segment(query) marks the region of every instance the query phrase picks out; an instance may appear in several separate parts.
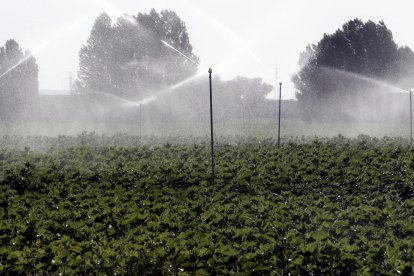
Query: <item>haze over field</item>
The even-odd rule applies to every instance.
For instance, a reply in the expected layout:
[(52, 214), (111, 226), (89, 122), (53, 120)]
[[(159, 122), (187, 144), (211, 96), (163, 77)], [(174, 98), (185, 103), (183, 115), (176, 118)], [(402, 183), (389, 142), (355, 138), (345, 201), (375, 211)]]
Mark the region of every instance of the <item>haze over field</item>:
[[(156, 135), (167, 136), (177, 134), (207, 135), (210, 110), (207, 68), (212, 68), (214, 121), (217, 125), (216, 134), (262, 137), (274, 137), (276, 124), (282, 116), (283, 135), (332, 135), (341, 134), (352, 136), (360, 134), (406, 136), (410, 109), (408, 90), (414, 87), (414, 53), (410, 47), (413, 41), (407, 26), (411, 26), (410, 16), (389, 16), (397, 8), (385, 2), (359, 4), (352, 2), (336, 5), (326, 1), (316, 1), (311, 5), (306, 1), (282, 2), (260, 1), (253, 6), (247, 1), (210, 2), (204, 3), (186, 0), (141, 2), (102, 0), (92, 0), (54, 3), (44, 0), (42, 7), (21, 1), (14, 2), (7, 6), (7, 14), (0, 14), (4, 29), (0, 36), (5, 42), (0, 48), (0, 116), (2, 132), (25, 134), (75, 134), (85, 131), (109, 133), (127, 132), (142, 135)], [(274, 100), (283, 84), (283, 108)], [(409, 9), (411, 4), (407, 1), (398, 6)]]
[(170, 1), (148, 0), (143, 1), (113, 0), (77, 0), (65, 1), (43, 0), (35, 1), (17, 0), (8, 2), (0, 11), (0, 25), (3, 26), (0, 35), (0, 40), (3, 44), (7, 39), (14, 38), (25, 48), (34, 52), (39, 66), (39, 76), (40, 90), (68, 90), (69, 74), (75, 76), (78, 69), (78, 51), (88, 38), (91, 27), (97, 15), (104, 11), (114, 19), (125, 13), (135, 15), (138, 11), (147, 12), (152, 8), (174, 10), (186, 22), (194, 52), (201, 60), (200, 71), (219, 64), (226, 63), (221, 67), (214, 70), (226, 80), (239, 75), (250, 77), (261, 77), (269, 83), (274, 83), (276, 65), (279, 80), (285, 82), (283, 98), (294, 98), (293, 84), (290, 83), (290, 77), (297, 69), (298, 54), (310, 43), (316, 43), (324, 33), (332, 33), (345, 22), (354, 18), (377, 21), (384, 20), (393, 33), (396, 44), (414, 47), (414, 39), (411, 28), (414, 24), (413, 7), (412, 1), (360, 1), (354, 0), (345, 2), (322, 0), (276, 1), (266, 0), (256, 1), (253, 6), (250, 0), (234, 0), (222, 1), (216, 0), (206, 1), (174, 0)]

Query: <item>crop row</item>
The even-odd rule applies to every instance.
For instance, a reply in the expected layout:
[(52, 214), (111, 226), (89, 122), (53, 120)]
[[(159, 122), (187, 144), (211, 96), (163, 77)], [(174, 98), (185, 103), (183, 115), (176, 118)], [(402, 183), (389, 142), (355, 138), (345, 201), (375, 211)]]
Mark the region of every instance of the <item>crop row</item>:
[(84, 143), (58, 150), (40, 151), (4, 147), (0, 152), (0, 274), (35, 273), (45, 272), (51, 274), (183, 274), (301, 274), (412, 274), (414, 253), (414, 182), (414, 152), (405, 146), (385, 140), (348, 140), (340, 137), (322, 142), (286, 143), (279, 150), (271, 143), (264, 141), (223, 142), (217, 145), (217, 175), (214, 184), (210, 182), (209, 148), (206, 143), (136, 144), (132, 146), (119, 146)]

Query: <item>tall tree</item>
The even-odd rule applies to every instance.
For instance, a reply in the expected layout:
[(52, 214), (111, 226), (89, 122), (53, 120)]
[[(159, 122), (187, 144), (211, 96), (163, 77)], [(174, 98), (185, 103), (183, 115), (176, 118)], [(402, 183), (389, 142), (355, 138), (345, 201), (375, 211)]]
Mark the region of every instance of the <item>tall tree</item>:
[(197, 66), (172, 49), (165, 46), (163, 40), (185, 55), (198, 62), (197, 57), (193, 54), (185, 24), (174, 12), (165, 10), (158, 13), (152, 9), (148, 15), (140, 13), (136, 16), (132, 17), (125, 16), (118, 19), (116, 23), (112, 24), (110, 18), (105, 14), (101, 14), (96, 20), (87, 43), (80, 51), (80, 70), (78, 74), (79, 87), (101, 91), (133, 99), (138, 99), (150, 94), (154, 91), (183, 80), (196, 72)]
[(405, 46), (401, 46), (398, 50), (398, 62), (395, 66), (394, 74), (394, 78), (399, 85), (401, 87), (408, 90), (414, 88), (414, 53), (409, 47)]
[[(299, 60), (300, 70), (292, 79), (297, 90), (297, 97), (305, 113), (312, 113), (325, 112), (329, 108), (340, 116), (338, 107), (338, 103), (342, 104), (350, 102), (357, 96), (366, 96), (369, 92), (381, 89), (373, 83), (363, 79), (367, 77), (393, 84), (399, 83), (402, 78), (402, 68), (411, 70), (413, 56), (411, 50), (398, 47), (394, 40), (391, 32), (381, 20), (378, 24), (371, 21), (363, 23), (359, 18), (346, 23), (333, 34), (325, 34), (321, 40), (315, 45), (308, 45), (305, 52), (301, 53)], [(327, 117), (332, 117), (332, 112), (326, 112)], [(363, 78), (357, 78), (354, 74), (359, 74)]]
[(79, 53), (80, 67), (78, 73), (78, 84), (83, 88), (106, 92), (111, 91), (114, 87), (111, 77), (111, 58), (112, 52), (111, 50), (113, 42), (113, 32), (111, 19), (107, 14), (103, 13), (97, 17), (92, 28), (90, 36), (86, 44), (82, 48)]
[(38, 93), (38, 69), (35, 58), (28, 51), (24, 53), (17, 42), (14, 40), (8, 40), (5, 45), (6, 46), (0, 48), (0, 109), (0, 116), (4, 119), (11, 119), (16, 118), (27, 112), (32, 105), (34, 99)]
[[(197, 66), (189, 60), (184, 58), (164, 45), (159, 43), (161, 40), (166, 42), (191, 59), (198, 62), (198, 57), (193, 54), (193, 49), (190, 43), (188, 34), (185, 23), (181, 20), (175, 12), (167, 10), (163, 10), (159, 15), (154, 9), (148, 14), (139, 13), (136, 19), (140, 24), (148, 29), (155, 30), (157, 46), (156, 50), (158, 57), (165, 60), (164, 73), (166, 79), (165, 80), (168, 84), (172, 84), (188, 77), (197, 70)], [(162, 46), (161, 49), (157, 47)]]

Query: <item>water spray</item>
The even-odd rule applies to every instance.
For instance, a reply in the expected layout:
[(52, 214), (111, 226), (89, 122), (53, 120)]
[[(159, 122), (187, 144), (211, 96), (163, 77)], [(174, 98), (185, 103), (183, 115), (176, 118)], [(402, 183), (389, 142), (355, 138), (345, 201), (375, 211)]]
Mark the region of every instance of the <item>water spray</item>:
[(198, 62), (195, 61), (175, 48), (171, 45), (165, 41), (163, 40), (160, 41), (167, 47), (178, 53), (185, 58), (191, 62), (198, 66)]
[[(149, 103), (154, 101), (161, 96), (172, 92), (178, 88), (198, 78), (203, 76), (203, 72), (199, 70), (198, 73), (195, 74), (180, 82), (173, 85), (168, 88), (161, 91), (158, 91), (157, 95), (153, 95), (145, 98), (135, 103), (135, 105), (145, 105)], [(165, 41), (164, 40), (160, 40), (165, 46), (171, 49), (187, 59), (191, 62), (197, 65), (199, 63), (195, 61), (181, 52)], [(229, 63), (230, 63), (231, 58), (236, 55), (234, 55), (234, 54), (230, 56), (225, 60), (219, 64), (213, 65), (215, 66), (217, 72), (217, 68), (221, 68), (225, 66)]]
[(328, 71), (359, 79), (367, 82), (372, 84), (388, 88), (392, 91), (389, 92), (392, 92), (407, 93), (407, 91), (401, 88), (383, 81), (376, 79), (371, 78), (364, 75), (359, 74), (345, 70), (330, 67), (324, 66), (318, 66), (323, 70)]
[(278, 132), (277, 147), (280, 148), (280, 138), (281, 122), (281, 98), (282, 86), (282, 82), (280, 82), (279, 85), (279, 108), (278, 113), (279, 111), (278, 118)]
[(98, 91), (91, 89), (87, 89), (85, 90), (86, 94), (93, 94), (106, 97), (106, 98), (115, 100), (116, 101), (121, 104), (129, 106), (138, 106), (144, 103), (130, 101), (130, 100), (120, 97), (116, 95), (100, 91)]
[(213, 120), (213, 114), (212, 95), (212, 71), (211, 67), (208, 71), (209, 75), (209, 79), (210, 97), (210, 115), (211, 133), (211, 156), (212, 174), (211, 180), (212, 184), (213, 184), (215, 180), (215, 174), (214, 170), (215, 166), (214, 159), (214, 139)]
[(78, 19), (71, 23), (70, 25), (66, 26), (55, 33), (57, 34), (53, 36), (53, 37), (43, 42), (32, 51), (21, 59), (0, 75), (0, 79), (7, 75), (29, 59), (35, 56), (38, 52), (42, 50), (50, 44), (55, 41), (59, 40), (65, 36), (67, 34), (74, 30), (91, 17), (89, 16), (85, 16), (83, 17)]
[[(193, 1), (184, 1), (185, 7), (192, 9), (200, 15), (205, 18), (205, 20), (209, 22), (216, 28), (230, 37), (241, 46), (239, 50), (234, 52), (232, 56), (237, 56), (237, 55), (245, 52), (253, 58), (264, 70), (269, 76), (272, 76), (272, 72), (263, 61), (249, 46), (253, 42), (248, 43), (244, 40), (232, 29), (227, 25), (219, 21), (211, 15), (202, 9), (194, 5)], [(217, 66), (214, 66), (216, 71), (217, 73)]]

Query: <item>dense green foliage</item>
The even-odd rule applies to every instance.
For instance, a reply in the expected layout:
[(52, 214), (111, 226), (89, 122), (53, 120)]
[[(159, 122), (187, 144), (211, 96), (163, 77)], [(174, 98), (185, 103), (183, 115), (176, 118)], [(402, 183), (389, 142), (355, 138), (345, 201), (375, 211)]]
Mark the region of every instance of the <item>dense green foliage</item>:
[[(106, 120), (115, 119), (119, 116), (123, 116), (123, 111), (112, 107), (117, 104), (125, 104), (125, 101), (115, 99), (95, 92), (103, 92), (135, 101), (162, 95), (157, 100), (144, 107), (147, 119), (165, 122), (188, 120), (196, 121), (202, 119), (208, 110), (208, 77), (207, 69), (204, 75), (196, 76), (199, 58), (194, 54), (185, 23), (175, 12), (166, 10), (159, 12), (152, 10), (148, 14), (142, 13), (132, 17), (122, 16), (114, 24), (108, 15), (104, 13), (97, 17), (91, 31), (89, 39), (79, 52), (79, 69), (76, 90), (81, 94), (89, 96), (81, 99), (86, 105), (78, 104), (77, 108), (82, 110), (87, 106), (87, 114), (101, 114), (101, 106), (96, 107), (96, 112), (90, 112), (95, 104), (109, 99), (111, 111), (104, 115)], [(258, 78), (237, 77), (228, 81), (222, 81), (215, 73), (214, 84), (215, 118), (226, 120), (243, 116), (258, 117), (265, 115), (271, 116), (266, 104), (266, 96), (274, 87)], [(126, 121), (136, 118), (133, 109), (129, 109), (124, 112)], [(72, 109), (63, 106), (59, 111), (63, 110), (75, 118), (77, 114), (73, 114)], [(173, 89), (175, 93), (165, 93)], [(183, 55), (194, 61), (192, 62)], [(172, 49), (170, 45), (177, 50)]]
[[(375, 23), (371, 21), (363, 22), (357, 18), (346, 23), (339, 29), (332, 34), (325, 34), (317, 44), (307, 46), (306, 50), (300, 54), (299, 61), (300, 71), (291, 78), (297, 90), (297, 98), (302, 104), (302, 108), (307, 116), (310, 114), (322, 116), (328, 119), (334, 117), (344, 117), (363, 111), (370, 113), (376, 110), (381, 115), (384, 109), (389, 109), (388, 103), (390, 103), (389, 92), (402, 92), (385, 85), (381, 85), (377, 80), (395, 85), (407, 91), (413, 87), (414, 61), (414, 53), (408, 46), (398, 46), (394, 41), (392, 33), (382, 21)], [(363, 102), (366, 107), (359, 107), (357, 102)], [(378, 97), (386, 97), (378, 103)], [(383, 103), (382, 109), (377, 105)], [(369, 81), (366, 77), (374, 79)]]
[(173, 47), (196, 62), (198, 62), (198, 58), (194, 55), (185, 24), (174, 11), (163, 10), (159, 13), (152, 9), (149, 14), (140, 13), (136, 16), (132, 17), (127, 16), (121, 17), (113, 25), (110, 17), (104, 13), (97, 18), (91, 31), (89, 39), (79, 52), (80, 68), (78, 75), (80, 92), (84, 92), (84, 88), (113, 94), (123, 97), (137, 100), (148, 95), (148, 91), (154, 91), (179, 82), (194, 74), (197, 70), (197, 65), (191, 62), (175, 51), (165, 45), (162, 41), (166, 41)]
[(53, 144), (48, 150), (34, 152), (28, 148), (20, 149), (12, 139), (3, 137), (0, 155), (0, 274), (10, 274), (45, 271), (50, 273), (75, 274), (193, 274), (266, 274), (285, 275), (373, 273), (382, 274), (412, 274), (414, 252), (413, 217), (414, 200), (413, 193), (414, 151), (393, 140), (380, 140), (364, 137), (352, 140), (339, 137), (321, 142), (285, 143), (279, 151), (270, 141), (243, 141), (221, 142), (217, 147), (217, 180), (212, 186), (209, 181), (209, 143), (178, 142), (151, 145), (129, 136), (112, 137), (119, 142), (105, 145), (105, 138), (83, 135), (68, 146), (56, 147), (66, 138), (36, 139), (38, 144), (44, 143)]

